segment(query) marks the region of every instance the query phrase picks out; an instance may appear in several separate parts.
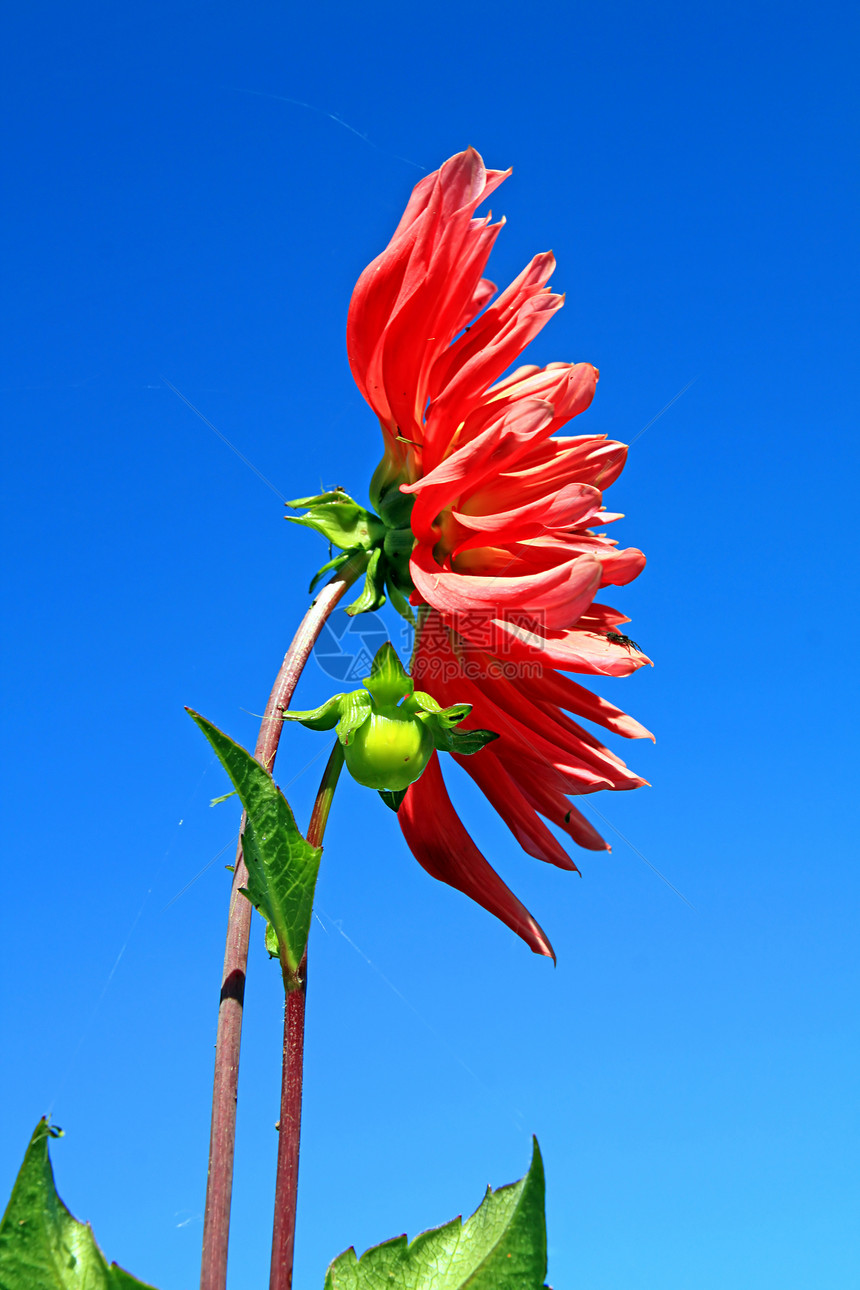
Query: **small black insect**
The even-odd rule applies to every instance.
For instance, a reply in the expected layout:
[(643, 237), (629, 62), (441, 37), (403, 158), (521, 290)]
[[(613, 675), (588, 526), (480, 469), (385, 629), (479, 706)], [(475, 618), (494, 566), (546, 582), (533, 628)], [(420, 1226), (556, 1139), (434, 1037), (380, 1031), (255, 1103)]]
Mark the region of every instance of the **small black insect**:
[(626, 635), (614, 631), (606, 632), (606, 639), (613, 643), (625, 646), (641, 652), (637, 643), (631, 638)]

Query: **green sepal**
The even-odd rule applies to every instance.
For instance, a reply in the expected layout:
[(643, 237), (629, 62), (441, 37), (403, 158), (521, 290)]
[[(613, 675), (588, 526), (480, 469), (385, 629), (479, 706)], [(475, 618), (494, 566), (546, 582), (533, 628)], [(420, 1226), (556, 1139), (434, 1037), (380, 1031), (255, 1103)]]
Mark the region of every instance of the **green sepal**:
[(303, 516), (286, 516), (289, 521), (309, 527), (323, 535), (330, 542), (345, 552), (359, 548), (367, 550), (384, 540), (386, 530), (383, 522), (371, 512), (354, 501), (341, 489), (315, 496), (286, 503), (293, 509), (305, 506), (309, 508)]
[(463, 731), (450, 730), (445, 733), (452, 744), (444, 750), (460, 755), (471, 755), (478, 752), (487, 745), (500, 737), (498, 733), (483, 729)]
[(346, 608), (346, 613), (351, 616), (381, 608), (386, 599), (384, 589), (385, 584), (384, 565), (381, 560), (382, 553), (380, 548), (376, 547), (370, 554), (363, 589), (355, 601)]
[(390, 573), (386, 573), (385, 580), (385, 590), (394, 609), (414, 627), (416, 623), (416, 618), (408, 599), (396, 584)]
[(153, 1290), (114, 1264), (108, 1264), (94, 1237), (90, 1226), (75, 1219), (57, 1194), (48, 1146), (50, 1137), (62, 1136), (44, 1117), (35, 1128), (0, 1226), (0, 1287), (4, 1290)]
[(430, 715), (437, 721), (447, 728), (453, 727), (461, 722), (470, 714), (473, 705), (466, 703), (460, 703), (452, 705), (443, 709), (435, 698), (426, 692), (416, 690), (404, 706), (416, 711), (420, 711)]
[(392, 463), (384, 457), (374, 472), (369, 488), (369, 496), (378, 513), (391, 528), (408, 527), (415, 499), (413, 495), (400, 492), (401, 477), (396, 469), (392, 470)]
[(411, 696), (405, 700), (403, 705), (405, 709), (415, 712), (423, 712), (429, 714), (436, 715), (442, 711), (441, 706), (433, 696), (426, 692), (414, 690)]
[(408, 789), (400, 790), (379, 790), (379, 795), (383, 802), (392, 810), (397, 813), (404, 799)]
[(309, 584), (307, 592), (311, 593), (322, 578), (328, 572), (340, 569), (347, 561), (353, 553), (352, 551), (346, 551), (335, 557), (322, 566), (314, 575)]
[(414, 682), (405, 670), (391, 642), (387, 641), (378, 650), (373, 661), (370, 675), (363, 679), (363, 684), (378, 705), (388, 705), (397, 704), (400, 700), (413, 695)]
[(414, 549), (416, 540), (411, 529), (408, 525), (404, 527), (394, 527), (386, 528), (383, 545), (386, 555), (396, 564), (408, 559)]
[(348, 696), (342, 693), (333, 696), (317, 709), (300, 711), (288, 709), (283, 709), (281, 714), (284, 720), (291, 721), (298, 721), (307, 728), (319, 731), (333, 730), (340, 718), (342, 709), (342, 703)]
[(467, 703), (454, 704), (443, 709), (432, 695), (416, 690), (402, 705), (404, 709), (420, 713), (432, 733), (437, 751), (456, 753), (462, 755), (472, 755), (500, 736), (496, 733), (485, 730), (458, 731), (453, 729), (467, 718), (472, 710), (472, 705)]
[(472, 710), (472, 705), (468, 703), (459, 703), (440, 710), (437, 716), (437, 720), (444, 724), (448, 729), (458, 725), (469, 716)]
[(285, 505), (292, 509), (311, 508), (324, 503), (348, 502), (353, 501), (342, 487), (338, 486), (334, 489), (325, 491), (317, 495), (285, 501)]
[(342, 746), (349, 746), (355, 733), (370, 715), (372, 707), (371, 697), (363, 691), (359, 690), (341, 696), (341, 715), (337, 725), (337, 735)]
[(298, 969), (306, 947), (310, 928), (314, 892), (321, 858), (321, 848), (311, 846), (299, 831), (288, 803), (266, 770), (242, 747), (196, 712), (186, 709), (204, 734), (233, 782), (247, 814), (242, 843), (249, 885), (241, 890), (274, 929), (285, 988), (290, 991), (301, 985)]
[(349, 557), (364, 553), (367, 558), (366, 575), (361, 593), (345, 611), (352, 616), (381, 608), (389, 597), (398, 613), (414, 625), (415, 618), (408, 601), (411, 592), (410, 557), (416, 540), (408, 524), (414, 499), (397, 493), (393, 498), (396, 515), (387, 511), (384, 518), (357, 503), (340, 487), (311, 497), (295, 499), (286, 504), (292, 508), (307, 508), (302, 516), (286, 516), (290, 521), (314, 529), (340, 550), (341, 554), (331, 559), (314, 575), (309, 588), (311, 593), (325, 573), (339, 570)]
[(400, 1290), (545, 1290), (546, 1267), (545, 1178), (537, 1140), (533, 1140), (533, 1156), (527, 1176), (518, 1182), (492, 1191), (489, 1187), (480, 1207), (464, 1222), (458, 1218), (441, 1227), (420, 1233), (410, 1244), (404, 1235), (369, 1249), (359, 1260), (351, 1248), (329, 1265), (324, 1290), (377, 1290), (390, 1286)]

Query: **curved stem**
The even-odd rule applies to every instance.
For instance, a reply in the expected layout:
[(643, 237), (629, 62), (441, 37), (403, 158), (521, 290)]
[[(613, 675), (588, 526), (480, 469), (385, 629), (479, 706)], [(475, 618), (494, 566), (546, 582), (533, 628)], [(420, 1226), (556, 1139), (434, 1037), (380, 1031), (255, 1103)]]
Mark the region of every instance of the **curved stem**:
[[(270, 1284), (270, 1290), (291, 1290), (293, 1272), (303, 1081), (304, 1026), (307, 976), (307, 952), (299, 968), (299, 987), (287, 991), (285, 1003), (281, 1100)], [(307, 835), (308, 842), (315, 846), (321, 846), (333, 797), (344, 759), (342, 746), (336, 741), (318, 790)]]
[[(236, 1107), (244, 993), (252, 906), (239, 890), (248, 883), (241, 845), (241, 833), (246, 819), (243, 814), (229, 905), (225, 954), (220, 995), (215, 1062), (209, 1160), (200, 1284), (201, 1290), (226, 1290), (228, 1243), (235, 1137)], [(303, 668), (328, 616), (368, 563), (364, 552), (354, 555), (320, 592), (304, 617), (285, 656), (266, 705), (254, 754), (271, 774), (283, 726), (281, 710), (288, 706)]]

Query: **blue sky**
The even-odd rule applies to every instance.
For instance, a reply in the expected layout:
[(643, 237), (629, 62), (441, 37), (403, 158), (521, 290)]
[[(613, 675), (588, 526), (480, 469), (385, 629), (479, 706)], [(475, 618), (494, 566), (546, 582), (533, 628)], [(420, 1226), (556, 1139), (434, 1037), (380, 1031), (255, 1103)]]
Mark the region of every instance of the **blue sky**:
[[(35, 3), (8, 16), (1, 82), (7, 136), (2, 397), (4, 432), (6, 881), (0, 1189), (7, 1194), (35, 1120), (49, 1108), (67, 1136), (53, 1148), (59, 1191), (112, 1258), (163, 1290), (195, 1284), (202, 1223), (215, 1014), (236, 806), (208, 807), (226, 780), (182, 707), (190, 703), (247, 745), (325, 549), (320, 539), (282, 521), (282, 499), (339, 483), (364, 501), (380, 435), (347, 370), (343, 325), (354, 280), (387, 241), (414, 182), (469, 143), (511, 176), (491, 202), (508, 219), (490, 266), (503, 285), (538, 251), (552, 246), (567, 304), (531, 348), (530, 362), (589, 359), (602, 371), (596, 401), (578, 427), (637, 442), (608, 502), (626, 515), (617, 535), (648, 553), (647, 571), (613, 598), (656, 666), (603, 689), (658, 734), (624, 751), (653, 788), (591, 800), (611, 825), (612, 856), (582, 856), (582, 880), (526, 858), (466, 783), (453, 792), (474, 837), (551, 935), (560, 965), (534, 958), (506, 929), (416, 866), (377, 796), (345, 782), (330, 823), (312, 939), (297, 1288), (314, 1290), (337, 1252), (445, 1221), (526, 1170), (533, 1131), (547, 1161), (551, 1284), (602, 1290), (802, 1290), (857, 1281), (858, 885), (851, 768), (857, 718), (855, 593), (857, 13), (846, 5), (452, 5), (410, 11), (397, 4), (64, 6)], [(230, 1286), (266, 1284), (282, 995), (256, 926), (248, 980)], [(305, 822), (321, 767), (321, 735), (287, 730), (276, 775)], [(311, 663), (296, 699), (309, 707), (338, 687)], [(253, 471), (169, 387), (174, 387), (253, 464)]]

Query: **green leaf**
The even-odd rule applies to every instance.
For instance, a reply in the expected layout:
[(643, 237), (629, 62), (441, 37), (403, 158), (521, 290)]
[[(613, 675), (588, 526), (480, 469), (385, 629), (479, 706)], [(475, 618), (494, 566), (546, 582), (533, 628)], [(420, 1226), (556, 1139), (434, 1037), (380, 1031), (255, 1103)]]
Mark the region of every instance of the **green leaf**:
[(413, 695), (414, 683), (404, 668), (391, 642), (387, 641), (379, 649), (374, 657), (370, 676), (363, 679), (363, 684), (378, 704), (386, 705), (395, 704), (405, 697)]
[(364, 723), (371, 713), (372, 701), (369, 695), (363, 691), (353, 691), (341, 697), (341, 715), (337, 725), (337, 733), (340, 743), (344, 746), (349, 746), (355, 733)]
[(329, 1265), (324, 1290), (542, 1290), (546, 1273), (546, 1236), (544, 1212), (544, 1174), (539, 1149), (535, 1139), (531, 1166), (526, 1177), (517, 1183), (488, 1192), (479, 1208), (464, 1224), (460, 1219), (417, 1236), (410, 1244), (404, 1235), (374, 1247), (358, 1259), (351, 1248)]
[(236, 795), (236, 790), (232, 790), (232, 791), (214, 798), (210, 802), (210, 808), (222, 803)]
[(315, 710), (301, 710), (281, 709), (281, 715), (285, 721), (298, 721), (306, 727), (314, 730), (321, 731), (333, 729), (340, 719), (342, 708), (342, 703), (348, 696), (341, 693), (332, 697)]
[(0, 1226), (0, 1287), (4, 1290), (153, 1290), (114, 1264), (108, 1264), (97, 1244), (89, 1225), (76, 1220), (62, 1202), (56, 1191), (48, 1147), (49, 1138), (60, 1134), (42, 1118), (33, 1134)]
[(265, 927), (265, 949), (271, 959), (279, 959), (280, 957), (277, 937), (271, 923), (266, 922)]
[(402, 789), (398, 790), (379, 790), (379, 795), (384, 803), (392, 810), (396, 813), (404, 799), (408, 789)]
[(189, 714), (203, 732), (234, 784), (247, 816), (242, 842), (249, 877), (246, 895), (273, 928), (278, 941), (280, 961), (287, 989), (296, 988), (298, 968), (305, 950), (309, 933), (314, 892), (321, 856), (321, 848), (312, 847), (299, 831), (288, 803), (267, 772), (249, 753), (199, 714), (187, 708)]

